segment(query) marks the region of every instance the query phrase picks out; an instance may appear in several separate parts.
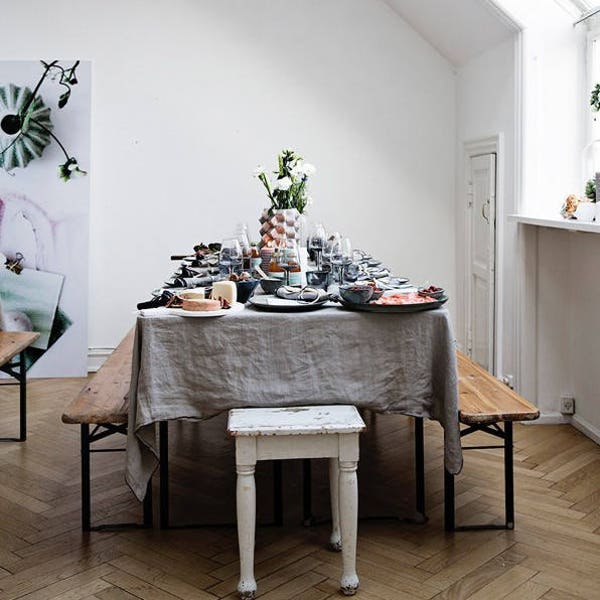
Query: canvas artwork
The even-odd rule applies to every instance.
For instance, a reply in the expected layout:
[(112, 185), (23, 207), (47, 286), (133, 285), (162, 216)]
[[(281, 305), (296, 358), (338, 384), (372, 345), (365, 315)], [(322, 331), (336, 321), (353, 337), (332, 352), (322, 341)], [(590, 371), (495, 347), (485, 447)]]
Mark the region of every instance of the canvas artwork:
[(89, 61), (70, 60), (0, 61), (0, 306), (0, 328), (7, 330), (40, 332), (39, 340), (25, 352), (30, 377), (82, 376), (87, 373), (87, 318), (90, 143), (90, 100), (91, 66)]

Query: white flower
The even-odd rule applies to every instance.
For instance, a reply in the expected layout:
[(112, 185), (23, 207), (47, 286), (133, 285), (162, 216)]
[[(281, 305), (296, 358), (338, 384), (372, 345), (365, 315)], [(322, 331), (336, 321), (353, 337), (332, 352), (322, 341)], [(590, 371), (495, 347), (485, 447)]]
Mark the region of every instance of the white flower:
[(315, 166), (309, 163), (304, 163), (303, 162), (302, 167), (304, 173), (307, 177), (315, 174), (316, 170)]
[(273, 187), (273, 189), (279, 190), (286, 191), (291, 187), (292, 183), (291, 179), (288, 177), (283, 177), (285, 178), (278, 179), (275, 183)]
[(258, 178), (260, 175), (265, 173), (266, 171), (265, 167), (261, 165), (258, 165), (254, 170), (253, 175)]

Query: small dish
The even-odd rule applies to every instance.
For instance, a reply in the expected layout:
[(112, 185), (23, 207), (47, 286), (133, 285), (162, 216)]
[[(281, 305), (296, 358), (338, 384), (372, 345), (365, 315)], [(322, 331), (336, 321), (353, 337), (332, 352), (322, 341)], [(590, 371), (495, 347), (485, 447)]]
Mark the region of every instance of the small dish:
[(258, 285), (258, 280), (254, 279), (250, 279), (236, 282), (237, 294), (237, 301), (240, 303), (245, 304), (253, 294), (257, 285)]
[(283, 279), (271, 278), (261, 279), (259, 281), (261, 287), (265, 294), (272, 295), (276, 293), (277, 289), (283, 285)]
[(367, 284), (347, 284), (339, 287), (340, 297), (347, 302), (355, 304), (363, 304), (368, 302), (371, 300), (373, 293), (373, 287)]
[(430, 286), (426, 288), (422, 287), (418, 289), (418, 295), (425, 296), (433, 298), (437, 300), (445, 296), (445, 289), (434, 286)]

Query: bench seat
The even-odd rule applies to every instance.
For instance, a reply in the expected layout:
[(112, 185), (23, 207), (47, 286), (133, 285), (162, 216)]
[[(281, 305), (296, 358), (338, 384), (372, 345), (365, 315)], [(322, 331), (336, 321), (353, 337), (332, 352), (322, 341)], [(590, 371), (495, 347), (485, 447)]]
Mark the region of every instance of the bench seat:
[[(129, 406), (128, 395), (130, 384), (133, 349), (135, 330), (132, 328), (78, 395), (67, 405), (62, 416), (62, 421), (67, 424), (78, 424), (81, 428), (81, 477), (82, 511), (82, 530), (87, 531), (123, 527), (140, 526), (132, 523), (91, 526), (91, 497), (90, 454), (96, 452), (124, 451), (124, 448), (95, 449), (91, 447), (93, 443), (114, 434), (127, 435), (128, 411)], [(151, 484), (149, 484), (144, 503), (144, 518), (142, 526), (152, 527), (152, 503)], [(90, 433), (90, 425), (95, 427)]]
[[(463, 450), (498, 448), (504, 449), (505, 513), (505, 520), (503, 524), (491, 524), (456, 526), (455, 519), (454, 476), (445, 470), (445, 530), (450, 531), (476, 529), (514, 529), (514, 484), (513, 461), (513, 422), (534, 420), (540, 416), (538, 409), (495, 377), (462, 353), (458, 352), (457, 357), (459, 381), (459, 422), (467, 426), (461, 430), (461, 438), (476, 432), (483, 432), (503, 440), (503, 445), (463, 446)], [(497, 423), (505, 424), (502, 429)]]
[(505, 385), (492, 375), (459, 351), (457, 356), (459, 379), (459, 420), (466, 425), (487, 424), (510, 421), (525, 421), (534, 420), (539, 417), (539, 410), (525, 399)]
[[(0, 331), (0, 370), (15, 379), (17, 383), (3, 383), (2, 385), (19, 385), (19, 398), (20, 430), (18, 438), (0, 438), (0, 441), (26, 441), (26, 368), (24, 351), (39, 338), (40, 334), (37, 332), (4, 332)], [(16, 360), (14, 360), (17, 355), (20, 357)]]

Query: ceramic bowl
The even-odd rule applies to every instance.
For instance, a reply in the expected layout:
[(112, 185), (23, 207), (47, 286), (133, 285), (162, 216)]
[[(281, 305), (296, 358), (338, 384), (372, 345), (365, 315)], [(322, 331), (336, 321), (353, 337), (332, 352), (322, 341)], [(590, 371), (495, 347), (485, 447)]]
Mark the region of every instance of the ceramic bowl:
[(384, 290), (380, 289), (376, 288), (378, 289), (373, 289), (373, 292), (370, 301), (374, 301), (377, 300), (383, 296), (384, 292)]
[(237, 294), (237, 301), (243, 304), (247, 302), (254, 292), (256, 287), (258, 284), (258, 279), (250, 279), (236, 282)]
[(342, 299), (350, 303), (357, 304), (363, 304), (368, 302), (371, 300), (373, 293), (373, 289), (371, 286), (364, 284), (347, 284), (339, 287), (339, 292)]
[(422, 296), (427, 296), (435, 299), (439, 299), (445, 295), (445, 290), (441, 288), (439, 288), (435, 291), (428, 291), (428, 288), (419, 288), (418, 293)]
[(267, 279), (260, 279), (259, 282), (261, 287), (265, 294), (274, 295), (279, 287), (283, 286), (283, 280), (275, 278), (271, 278)]

